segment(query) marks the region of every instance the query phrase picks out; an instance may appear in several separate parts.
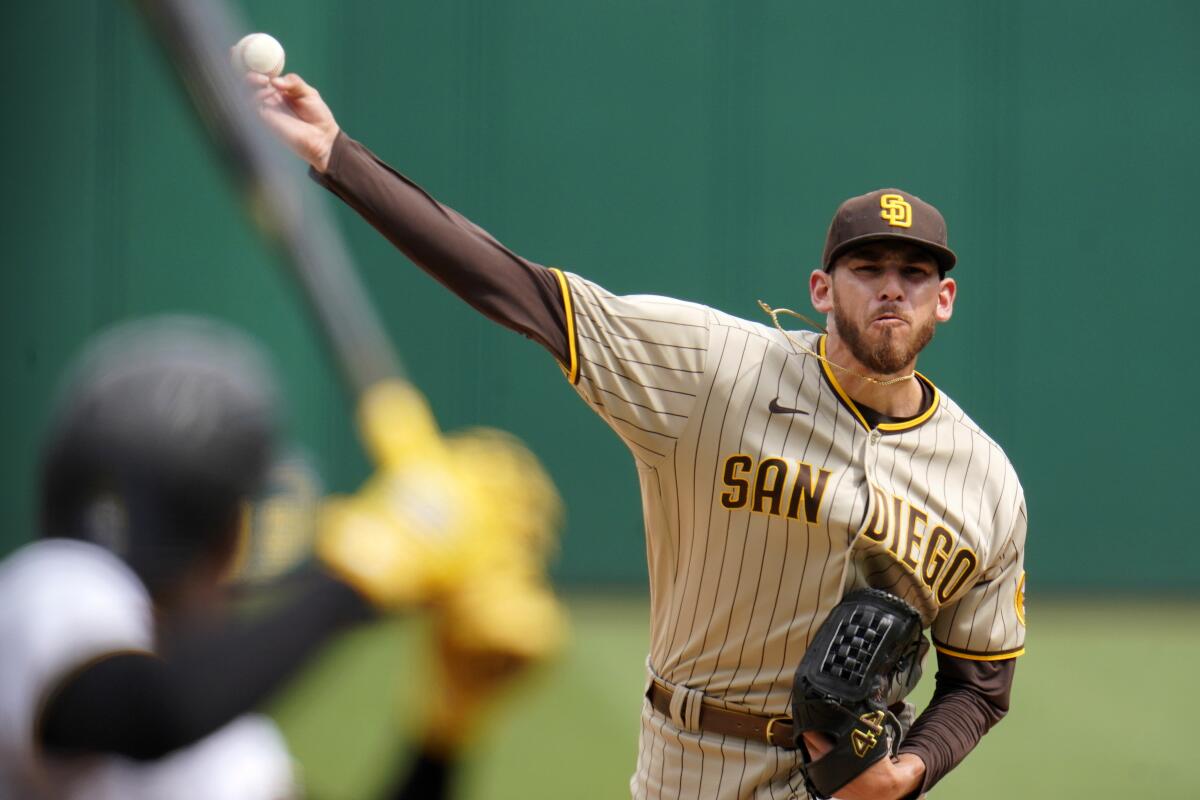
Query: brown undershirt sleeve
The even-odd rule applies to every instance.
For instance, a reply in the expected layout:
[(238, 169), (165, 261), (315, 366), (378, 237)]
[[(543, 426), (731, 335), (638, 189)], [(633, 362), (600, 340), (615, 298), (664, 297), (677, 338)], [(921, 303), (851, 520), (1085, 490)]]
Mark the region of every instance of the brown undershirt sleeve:
[(925, 778), (919, 794), (929, 791), (936, 783), (962, 761), (981, 739), (1008, 711), (1016, 660), (976, 661), (962, 659), (939, 652), (935, 691), (928, 706), (918, 717), (900, 746), (898, 751), (912, 753), (920, 757), (926, 766)]
[(421, 188), (382, 161), (358, 142), (339, 132), (325, 174), (310, 170), (310, 176), (345, 202), (421, 268), (490, 319), (542, 344), (564, 365), (569, 362), (566, 314), (559, 281), (553, 272), (513, 253), (482, 229), (453, 210), (437, 202)]

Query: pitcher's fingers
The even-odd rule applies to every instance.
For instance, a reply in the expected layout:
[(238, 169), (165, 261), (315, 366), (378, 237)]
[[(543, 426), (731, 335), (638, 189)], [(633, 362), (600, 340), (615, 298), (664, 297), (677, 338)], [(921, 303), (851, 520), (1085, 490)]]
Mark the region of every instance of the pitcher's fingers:
[(305, 82), (297, 73), (290, 73), (283, 76), (271, 79), (270, 83), (282, 93), (292, 98), (299, 98), (314, 94), (316, 94), (316, 90)]
[(244, 80), (246, 84), (256, 89), (270, 86), (270, 80), (269, 76), (257, 72), (249, 71), (244, 74)]

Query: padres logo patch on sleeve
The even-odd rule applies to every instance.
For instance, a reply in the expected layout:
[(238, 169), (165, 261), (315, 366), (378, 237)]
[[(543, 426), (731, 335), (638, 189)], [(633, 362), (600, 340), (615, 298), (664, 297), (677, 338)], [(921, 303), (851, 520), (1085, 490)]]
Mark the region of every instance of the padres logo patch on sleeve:
[(1025, 585), (1026, 575), (1022, 571), (1015, 594), (1014, 601), (1015, 609), (1017, 617), (1021, 625), (1025, 626), (1026, 622), (1025, 617)]
[(907, 228), (912, 226), (912, 206), (900, 194), (885, 194), (880, 196), (881, 218), (888, 222), (890, 226)]

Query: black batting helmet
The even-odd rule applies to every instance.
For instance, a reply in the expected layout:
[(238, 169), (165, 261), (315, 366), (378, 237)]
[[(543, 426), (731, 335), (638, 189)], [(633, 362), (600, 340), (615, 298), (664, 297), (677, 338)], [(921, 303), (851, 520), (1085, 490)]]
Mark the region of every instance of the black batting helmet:
[(81, 355), (60, 393), (43, 451), (40, 493), (41, 535), (85, 539), (112, 550), (130, 565), (156, 596), (196, 559), (234, 536), (243, 503), (259, 488), (269, 465), (276, 436), (276, 390), (267, 362), (253, 342), (235, 330), (203, 318), (164, 317), (122, 324), (104, 334)]

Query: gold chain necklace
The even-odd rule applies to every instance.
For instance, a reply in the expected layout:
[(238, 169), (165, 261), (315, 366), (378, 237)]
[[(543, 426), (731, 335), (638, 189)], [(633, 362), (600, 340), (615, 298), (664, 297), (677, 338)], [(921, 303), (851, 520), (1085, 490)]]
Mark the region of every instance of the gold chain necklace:
[(799, 319), (820, 330), (828, 336), (827, 330), (801, 313), (785, 308), (773, 308), (761, 300), (757, 300), (759, 307), (770, 316), (776, 329), (781, 333), (798, 349), (818, 359), (831, 367), (880, 386), (888, 386), (910, 380), (915, 379), (915, 371), (907, 375), (886, 380), (880, 380), (834, 363), (827, 358), (814, 351), (795, 339), (785, 330), (781, 326), (777, 318), (780, 313), (788, 314)]

